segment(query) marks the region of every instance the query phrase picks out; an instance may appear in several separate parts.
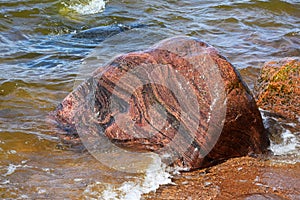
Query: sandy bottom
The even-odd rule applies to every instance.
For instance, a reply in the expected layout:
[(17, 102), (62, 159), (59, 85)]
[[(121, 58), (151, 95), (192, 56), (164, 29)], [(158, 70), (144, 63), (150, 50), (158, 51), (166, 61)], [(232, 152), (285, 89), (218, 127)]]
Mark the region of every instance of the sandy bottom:
[(287, 199), (296, 200), (300, 200), (300, 163), (295, 164), (277, 163), (273, 161), (246, 157), (241, 158), (235, 158), (213, 167), (194, 171), (192, 172), (185, 172), (175, 176), (173, 179), (174, 184), (161, 186), (157, 191), (144, 195), (143, 199), (198, 199), (208, 200), (212, 199), (221, 200), (231, 199), (256, 200), (263, 200), (267, 199), (278, 200)]

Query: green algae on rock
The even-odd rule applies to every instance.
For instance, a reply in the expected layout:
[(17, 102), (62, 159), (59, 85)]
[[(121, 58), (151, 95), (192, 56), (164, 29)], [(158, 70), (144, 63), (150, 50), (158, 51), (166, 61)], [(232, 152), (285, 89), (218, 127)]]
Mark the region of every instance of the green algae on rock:
[(255, 89), (257, 104), (260, 108), (273, 112), (285, 118), (289, 119), (294, 120), (300, 117), (300, 78), (299, 74), (300, 68), (300, 57), (294, 58), (285, 58), (277, 61), (273, 61), (265, 63), (263, 67), (259, 78), (256, 84)]

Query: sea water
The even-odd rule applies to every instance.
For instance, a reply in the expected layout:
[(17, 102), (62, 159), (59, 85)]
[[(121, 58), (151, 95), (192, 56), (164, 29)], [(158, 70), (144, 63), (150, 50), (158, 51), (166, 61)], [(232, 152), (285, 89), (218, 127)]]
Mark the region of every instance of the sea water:
[[(299, 2), (291, 0), (278, 0), (256, 1), (245, 0), (235, 1), (167, 1), (163, 0), (153, 1), (144, 0), (136, 1), (128, 0), (124, 1), (76, 0), (47, 0), (43, 1), (31, 0), (10, 1), (2, 0), (0, 16), (0, 165), (0, 199), (139, 199), (143, 193), (154, 191), (162, 184), (170, 184), (172, 174), (156, 155), (141, 169), (141, 173), (132, 173), (112, 168), (101, 162), (87, 152), (74, 151), (61, 144), (55, 136), (55, 130), (49, 125), (48, 116), (70, 91), (91, 75), (92, 71), (101, 66), (120, 54), (144, 49), (163, 39), (177, 35), (195, 36), (214, 46), (235, 65), (249, 85), (252, 86), (264, 61), (290, 56), (299, 56), (300, 42), (299, 15), (300, 11)], [(287, 128), (298, 122), (281, 122), (276, 126), (283, 126), (278, 135), (279, 140), (271, 140), (271, 149), (281, 162), (299, 162), (299, 131)], [(81, 31), (97, 27), (106, 27), (130, 24), (146, 24), (144, 28), (133, 29), (107, 38), (100, 43), (94, 38), (76, 38), (72, 36)], [(268, 122), (267, 116), (263, 119)]]

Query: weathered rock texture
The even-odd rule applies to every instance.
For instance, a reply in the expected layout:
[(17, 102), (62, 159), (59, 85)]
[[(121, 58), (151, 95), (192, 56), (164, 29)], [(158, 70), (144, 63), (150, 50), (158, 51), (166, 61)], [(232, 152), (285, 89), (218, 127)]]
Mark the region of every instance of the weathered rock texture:
[(285, 118), (294, 120), (300, 117), (300, 75), (299, 77), (300, 69), (300, 58), (286, 58), (281, 60), (268, 62), (262, 67), (261, 73), (256, 85), (255, 90), (257, 102), (258, 106), (263, 109), (273, 112)]
[(271, 200), (295, 200), (300, 198), (300, 184), (299, 180), (300, 176), (300, 163), (293, 164), (281, 163), (277, 163), (273, 161), (257, 159), (246, 157), (231, 159), (217, 166), (200, 170), (190, 172), (186, 172), (174, 177), (172, 181), (176, 184), (168, 185), (164, 185), (154, 192), (142, 196), (148, 200), (154, 199), (157, 200), (174, 199), (187, 200), (191, 199), (204, 200)]
[(102, 137), (107, 137), (111, 142), (120, 147), (132, 151), (139, 151), (143, 152), (152, 151), (164, 156), (165, 161), (169, 164), (193, 169), (208, 166), (219, 162), (231, 157), (243, 156), (252, 153), (256, 154), (263, 153), (269, 145), (269, 141), (262, 123), (261, 117), (253, 97), (233, 66), (211, 46), (195, 38), (187, 37), (175, 37), (161, 42), (145, 51), (125, 54), (118, 57), (102, 68), (95, 71), (92, 77), (83, 83), (74, 91), (68, 95), (58, 107), (53, 115), (61, 128), (66, 130), (65, 138), (76, 138), (78, 130), (83, 134), (97, 134)]

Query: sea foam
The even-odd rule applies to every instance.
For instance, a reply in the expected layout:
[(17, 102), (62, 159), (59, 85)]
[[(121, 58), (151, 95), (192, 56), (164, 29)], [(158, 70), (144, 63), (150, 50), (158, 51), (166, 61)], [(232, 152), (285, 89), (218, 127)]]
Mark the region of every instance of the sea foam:
[[(275, 140), (270, 139), (270, 150), (273, 152), (274, 156), (293, 156), (296, 158), (295, 162), (299, 162), (300, 153), (299, 148), (300, 150), (300, 137), (299, 139), (300, 132), (296, 131), (292, 132), (288, 127), (293, 127), (294, 129), (297, 125), (294, 123), (279, 120), (274, 116), (270, 115), (267, 111), (260, 109), (264, 123), (264, 124), (266, 128), (270, 128), (279, 127), (276, 129), (278, 133), (277, 137), (275, 134), (275, 137), (280, 138), (279, 142)], [(273, 120), (273, 123), (268, 123)], [(270, 133), (271, 135), (275, 133)]]
[(105, 1), (101, 0), (91, 0), (82, 2), (81, 1), (77, 2), (72, 2), (68, 5), (65, 3), (64, 3), (69, 9), (74, 11), (78, 13), (78, 14), (85, 15), (94, 14), (102, 12), (105, 8)]
[[(148, 193), (152, 191), (156, 191), (160, 185), (169, 184), (171, 183), (171, 174), (167, 172), (167, 168), (165, 164), (161, 160), (159, 156), (153, 153), (153, 159), (144, 174), (143, 178), (138, 178), (134, 180), (126, 181), (120, 185), (115, 185), (107, 184), (105, 188), (102, 192), (97, 194), (98, 198), (96, 199), (112, 200), (117, 199), (124, 200), (141, 199), (142, 195)], [(95, 191), (90, 190), (94, 186), (88, 187), (85, 191), (86, 194), (91, 194), (95, 195)], [(103, 183), (99, 183), (97, 184), (103, 185)]]
[(299, 147), (299, 142), (297, 139), (297, 137), (288, 130), (286, 130), (281, 134), (282, 142), (279, 144), (277, 144), (271, 141), (271, 145), (270, 148), (272, 151), (274, 155), (286, 155), (292, 153), (297, 153), (299, 157), (299, 150), (298, 152), (297, 147)]

